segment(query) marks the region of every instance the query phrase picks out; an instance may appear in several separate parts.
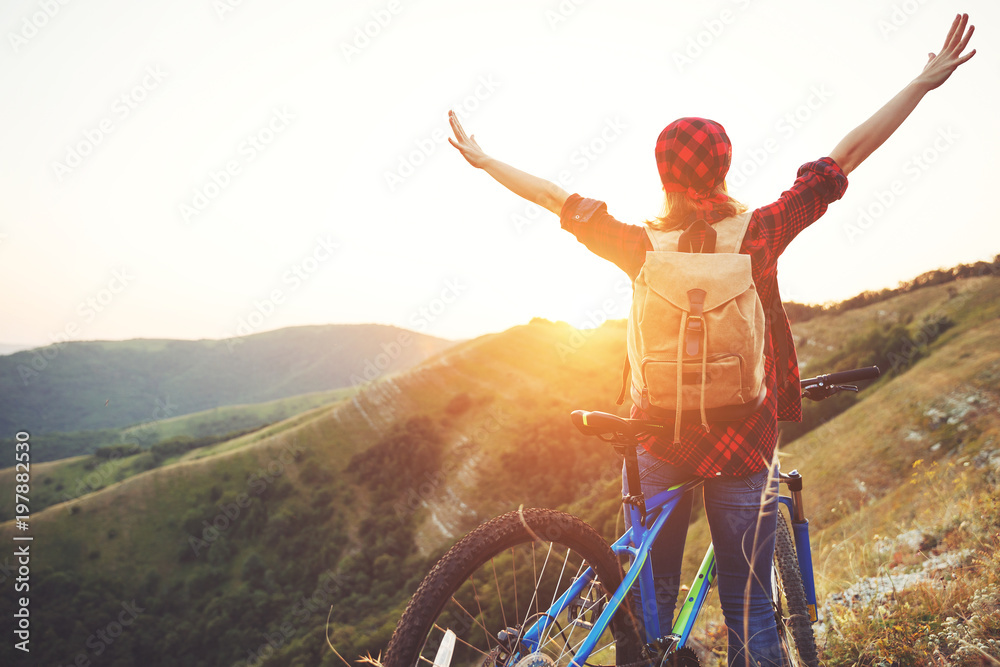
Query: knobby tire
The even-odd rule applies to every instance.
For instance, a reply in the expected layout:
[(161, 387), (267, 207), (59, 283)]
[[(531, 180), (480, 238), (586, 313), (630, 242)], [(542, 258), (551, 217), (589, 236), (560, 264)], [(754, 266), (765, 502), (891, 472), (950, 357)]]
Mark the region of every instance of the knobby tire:
[(779, 513), (777, 525), (774, 562), (775, 604), (779, 636), (782, 646), (792, 665), (804, 665), (808, 667), (817, 667), (819, 662), (803, 584), (793, 539), (783, 516)]
[[(564, 612), (550, 630), (541, 651), (547, 656), (541, 664), (569, 665), (574, 649), (587, 633), (585, 623), (596, 619), (604, 601), (618, 588), (623, 576), (620, 562), (600, 535), (583, 520), (556, 510), (526, 509), (502, 515), (478, 527), (455, 544), (438, 562), (421, 583), (402, 616), (389, 643), (383, 664), (387, 667), (433, 667), (437, 649), (448, 628), (457, 635), (455, 654), (450, 666), (493, 667), (507, 663), (515, 664), (500, 645), (497, 634), (508, 627), (520, 632), (531, 625), (588, 565), (596, 572), (597, 582), (585, 590), (573, 620)], [(643, 659), (643, 648), (627, 597), (587, 664), (634, 665)]]

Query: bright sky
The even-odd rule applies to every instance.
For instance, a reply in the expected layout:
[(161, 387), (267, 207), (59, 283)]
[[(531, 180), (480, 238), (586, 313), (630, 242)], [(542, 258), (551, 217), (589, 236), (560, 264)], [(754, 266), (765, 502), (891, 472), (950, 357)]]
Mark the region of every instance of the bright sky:
[(590, 254), (547, 212), (538, 212), (471, 167), (445, 142), (448, 108), (455, 108), (486, 151), (533, 174), (562, 181), (567, 190), (607, 201), (612, 215), (635, 224), (656, 214), (661, 200), (652, 147), (662, 127), (678, 116), (705, 116), (723, 123), (735, 145), (729, 191), (753, 208), (772, 201), (793, 181), (798, 165), (820, 157), (914, 77), (942, 42), (955, 11), (968, 11), (975, 23), (977, 56), (924, 101), (898, 133), (853, 174), (847, 195), (790, 246), (779, 266), (784, 299), (820, 303), (887, 286), (930, 269), (989, 258), (1000, 252), (995, 197), (1000, 7), (994, 0), (867, 1), (719, 0), (695, 3), (640, 0), (377, 0), (360, 2), (233, 0), (32, 0), (9, 1), (0, 10), (3, 147), (0, 162), (0, 342), (41, 345), (57, 340), (152, 338), (221, 338), (295, 325), (378, 321), (453, 339), (499, 331), (538, 316), (586, 327), (628, 313), (628, 281), (616, 267)]

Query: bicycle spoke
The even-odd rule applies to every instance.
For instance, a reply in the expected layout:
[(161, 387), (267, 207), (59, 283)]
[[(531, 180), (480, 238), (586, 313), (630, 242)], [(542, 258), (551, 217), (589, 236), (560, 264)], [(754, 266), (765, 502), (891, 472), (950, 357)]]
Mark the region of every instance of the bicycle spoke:
[[(469, 580), (473, 590), (479, 613), (479, 616), (485, 620), (485, 616), (483, 612), (480, 599), (475, 585), (474, 576), (470, 576)], [(487, 641), (487, 645), (489, 645), (489, 633), (484, 624), (480, 624), (483, 628)]]
[[(570, 607), (568, 604), (563, 611), (566, 615), (566, 621), (570, 626), (570, 638), (577, 625), (570, 617)], [(581, 560), (581, 562), (577, 568), (574, 576), (570, 578), (570, 585), (578, 579), (581, 573), (586, 566), (586, 562)], [(563, 656), (565, 652), (565, 645), (569, 642), (569, 638), (565, 634), (565, 630), (560, 628), (559, 633), (562, 637), (564, 641), (563, 646), (560, 650), (559, 657)], [(559, 594), (558, 586), (554, 593), (553, 604), (555, 599)], [(567, 552), (567, 558), (564, 564), (564, 569), (569, 560), (569, 549)], [(583, 599), (589, 598), (590, 592), (589, 590)], [(554, 618), (551, 627), (556, 626), (556, 621)], [(593, 579), (591, 582), (591, 591), (593, 584)], [(546, 632), (548, 635), (549, 631), (547, 628)]]
[(554, 605), (559, 593), (559, 588), (562, 581), (569, 558), (570, 548), (567, 547), (566, 554), (564, 558), (556, 584), (553, 590), (553, 594), (548, 608), (546, 614), (551, 620), (546, 626), (538, 645), (542, 646), (547, 643), (547, 637), (550, 629), (556, 620), (550, 616), (550, 611)]
[(472, 649), (476, 652), (480, 654), (484, 657), (489, 657), (489, 653), (485, 652), (471, 644), (459, 638), (456, 640), (460, 642), (464, 645)]
[(489, 647), (489, 632), (485, 625), (467, 610), (453, 595), (451, 599), (457, 607), (463, 611), (473, 622), (475, 624), (482, 628), (487, 638), (487, 644)]
[[(534, 580), (534, 588), (531, 601), (529, 602), (528, 611), (530, 612), (532, 605), (534, 605), (537, 617), (540, 613), (538, 610), (538, 589), (540, 584), (541, 578), (544, 574), (553, 548), (553, 543), (550, 543), (544, 560), (542, 564), (541, 572), (540, 574), (536, 573)], [(528, 616), (521, 620), (522, 627), (527, 624)], [(534, 543), (532, 543), (533, 563), (535, 558), (534, 555)]]
[(514, 549), (511, 547), (511, 560), (513, 576), (512, 581), (513, 581), (514, 597), (514, 618), (519, 618), (519, 609), (517, 591), (516, 555)]
[[(536, 583), (538, 581), (537, 564), (536, 557), (535, 544), (533, 541), (531, 545), (532, 561), (533, 579)], [(528, 605), (526, 613), (530, 613), (530, 612), (533, 603), (535, 605), (535, 614), (538, 615), (538, 608), (535, 602), (537, 598), (533, 595), (531, 600)], [(537, 583), (536, 588), (537, 590)]]
[[(418, 663), (427, 663), (427, 665), (434, 667), (447, 667), (445, 666), (437, 665), (434, 660), (423, 655), (427, 642), (430, 638), (430, 633), (425, 640), (417, 657)], [(488, 658), (490, 654), (485, 652), (473, 645), (467, 642), (456, 635), (456, 640), (467, 647), (480, 654), (485, 658)], [(442, 633), (443, 636), (448, 631), (435, 622), (432, 627)]]
[[(563, 647), (556, 659), (557, 664), (567, 653), (567, 649), (570, 649), (573, 634), (579, 624), (569, 619), (567, 614), (567, 619), (570, 624), (569, 636), (565, 636), (564, 632), (561, 632), (565, 641)], [(585, 602), (590, 600), (597, 582), (596, 578), (592, 578), (588, 589), (582, 598)], [(576, 576), (579, 577), (586, 563), (581, 561), (580, 568), (578, 568)], [(572, 647), (571, 655), (575, 655), (576, 649), (586, 638), (586, 634), (576, 647)], [(581, 610), (581, 616), (586, 607)]]
[(495, 563), (495, 559), (491, 559), (491, 563), (493, 574), (493, 576), (500, 604), (501, 614), (504, 626), (507, 627), (507, 623), (506, 616), (503, 604), (503, 597), (501, 593), (501, 588), (497, 576)]
[[(595, 646), (591, 653), (591, 656), (595, 655), (600, 652), (606, 650), (614, 644), (613, 638), (611, 641), (605, 643), (604, 645), (600, 646), (595, 645)], [(571, 652), (570, 654), (575, 656), (576, 653), (585, 641), (586, 641), (587, 637), (585, 635), (576, 645), (571, 647)]]
[[(489, 657), (489, 653), (483, 651), (472, 644), (456, 636), (456, 641), (460, 642), (464, 645), (470, 648), (485, 657)], [(434, 624), (435, 628), (443, 631), (445, 630), (438, 625)], [(433, 662), (424, 658), (423, 658), (426, 661)]]

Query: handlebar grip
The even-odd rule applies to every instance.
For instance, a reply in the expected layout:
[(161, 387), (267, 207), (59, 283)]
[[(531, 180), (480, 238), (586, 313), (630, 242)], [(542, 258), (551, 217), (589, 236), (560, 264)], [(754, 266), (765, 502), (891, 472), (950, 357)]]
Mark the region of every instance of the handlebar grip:
[(802, 381), (802, 387), (804, 388), (822, 383), (827, 386), (859, 381), (877, 379), (881, 374), (880, 369), (876, 366), (862, 368), (828, 374)]
[(844, 383), (875, 379), (879, 377), (881, 373), (877, 365), (869, 367), (839, 372), (832, 373), (827, 376), (827, 381), (832, 384), (840, 384)]

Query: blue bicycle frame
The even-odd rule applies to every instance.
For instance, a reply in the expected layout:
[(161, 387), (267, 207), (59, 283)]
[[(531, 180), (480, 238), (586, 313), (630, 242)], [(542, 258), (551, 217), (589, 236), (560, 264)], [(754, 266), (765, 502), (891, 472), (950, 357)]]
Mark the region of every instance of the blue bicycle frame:
[[(646, 603), (656, 599), (649, 553), (657, 537), (683, 495), (701, 485), (702, 480), (692, 480), (658, 493), (650, 499), (651, 510), (645, 512), (643, 503), (626, 503), (626, 511), (630, 512), (631, 526), (611, 547), (616, 554), (628, 556), (632, 563), (617, 590), (613, 593), (577, 650), (570, 665), (583, 667), (633, 585), (638, 581), (641, 598), (646, 643), (650, 644), (663, 639), (668, 650), (685, 645), (704, 602), (716, 578), (714, 551), (710, 545), (677, 615), (669, 637), (661, 638), (654, 634), (659, 626), (659, 615), (656, 603)], [(816, 622), (816, 600), (808, 533), (808, 521), (803, 516), (800, 497), (801, 477), (794, 471), (781, 479), (790, 485), (792, 497), (779, 496), (779, 501), (787, 506), (792, 519), (793, 535), (812, 622)], [(591, 583), (594, 577), (593, 569), (587, 568), (536, 622), (525, 631), (521, 639), (531, 653), (537, 650), (552, 623), (576, 600)]]

